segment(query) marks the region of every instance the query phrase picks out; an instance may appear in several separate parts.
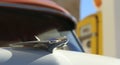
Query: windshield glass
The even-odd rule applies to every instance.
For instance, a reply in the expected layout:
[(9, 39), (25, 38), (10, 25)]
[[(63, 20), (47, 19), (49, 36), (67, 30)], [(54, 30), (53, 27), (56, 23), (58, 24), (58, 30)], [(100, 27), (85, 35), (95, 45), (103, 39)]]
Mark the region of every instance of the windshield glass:
[[(25, 41), (24, 39), (24, 41), (17, 39), (19, 40), (13, 41), (5, 41), (3, 42), (2, 40), (0, 46), (3, 47), (7, 47), (12, 45), (10, 44), (13, 44), (21, 42), (28, 42), (27, 44), (29, 48), (30, 46), (31, 48), (31, 43), (30, 45), (29, 41), (39, 41), (44, 44), (43, 40), (44, 41), (47, 41), (45, 42), (49, 41), (53, 41), (61, 38), (66, 37), (66, 38), (68, 41), (66, 45), (58, 49), (67, 50), (78, 51), (82, 51), (80, 47), (78, 42), (72, 32), (73, 31), (59, 31), (56, 29), (52, 29), (50, 30), (49, 30), (45, 32), (41, 33), (30, 38), (32, 40)], [(18, 47), (25, 47), (23, 46), (22, 45), (22, 44), (17, 46)], [(28, 38), (26, 37), (22, 39)], [(23, 43), (24, 46), (25, 43)]]

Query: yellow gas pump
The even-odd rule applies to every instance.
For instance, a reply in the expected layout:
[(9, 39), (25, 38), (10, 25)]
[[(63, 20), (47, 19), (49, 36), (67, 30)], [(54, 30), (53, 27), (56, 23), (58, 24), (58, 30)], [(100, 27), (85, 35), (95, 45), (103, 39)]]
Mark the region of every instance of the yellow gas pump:
[(98, 54), (102, 55), (102, 16), (101, 12), (96, 13), (98, 14), (91, 15), (87, 17), (83, 20), (79, 22), (78, 23), (76, 31), (77, 34), (82, 43), (83, 49), (84, 47), (85, 52), (89, 53)]

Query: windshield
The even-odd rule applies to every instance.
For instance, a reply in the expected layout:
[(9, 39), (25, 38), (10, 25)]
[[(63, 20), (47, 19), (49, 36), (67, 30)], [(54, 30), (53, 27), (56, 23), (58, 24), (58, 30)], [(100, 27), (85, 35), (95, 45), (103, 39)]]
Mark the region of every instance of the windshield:
[[(22, 43), (19, 42), (25, 42), (27, 43), (26, 47), (30, 47), (34, 45), (29, 43), (32, 43), (30, 42), (31, 40), (33, 44), (33, 41), (37, 41), (42, 43), (45, 44), (45, 42), (51, 41), (55, 41), (65, 37), (65, 39), (69, 40), (68, 41), (67, 44), (66, 44), (58, 49), (66, 50), (77, 51), (82, 51), (80, 47), (78, 42), (72, 32), (73, 31), (59, 31), (57, 29), (53, 29), (49, 30), (45, 32), (39, 34), (29, 38), (27, 39), (30, 39), (25, 41), (25, 38), (22, 39), (24, 40), (19, 40), (19, 39), (15, 41), (3, 41), (5, 42), (1, 41), (0, 46), (2, 47), (15, 46), (11, 44), (17, 44), (17, 43), (21, 45), (14, 45), (17, 47), (25, 47), (23, 46), (25, 43), (22, 44)], [(40, 46), (36, 44), (36, 45), (33, 46), (38, 47)]]

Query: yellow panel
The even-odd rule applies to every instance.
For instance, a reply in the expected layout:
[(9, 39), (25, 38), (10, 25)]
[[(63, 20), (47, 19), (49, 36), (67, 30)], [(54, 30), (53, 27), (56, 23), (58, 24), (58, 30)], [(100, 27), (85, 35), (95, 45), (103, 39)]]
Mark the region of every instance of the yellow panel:
[[(91, 34), (91, 37), (87, 36), (90, 38), (86, 38), (84, 41), (87, 41), (89, 39), (89, 40), (91, 44), (90, 43), (91, 49), (90, 47), (90, 53), (92, 53), (96, 54), (97, 50), (96, 48), (97, 44), (96, 46), (97, 42), (97, 38), (96, 35), (97, 31), (96, 27), (97, 29), (96, 24), (96, 19), (94, 15), (90, 15), (92, 16), (89, 16), (82, 21), (78, 23), (77, 27), (76, 32), (79, 38), (83, 37), (84, 38), (83, 34), (79, 31), (85, 26), (90, 25), (91, 27), (91, 32), (90, 30)], [(85, 44), (83, 41), (83, 45)], [(83, 48), (86, 50), (84, 46)], [(85, 51), (88, 52), (89, 52), (89, 51)], [(81, 34), (82, 34), (82, 35), (81, 36)], [(87, 48), (87, 50), (88, 50), (88, 49)]]
[(91, 38), (92, 43), (91, 46), (91, 53), (96, 54), (97, 54), (97, 35), (96, 37), (97, 31), (97, 27), (96, 23), (97, 25), (96, 21), (96, 17), (94, 15), (93, 17), (92, 15), (91, 20), (88, 20), (91, 22), (92, 26), (92, 34), (93, 34)]
[[(85, 51), (87, 51), (89, 54), (89, 50), (90, 52), (90, 53), (102, 55), (103, 53), (102, 49), (103, 51), (102, 44), (102, 13), (100, 12), (96, 13), (98, 14), (91, 15), (87, 17), (83, 20), (79, 22), (78, 21), (76, 32), (78, 36), (80, 39), (81, 41), (82, 39), (83, 49), (84, 47)], [(90, 25), (91, 27), (90, 29), (89, 27), (87, 28), (91, 30), (89, 31), (91, 34), (91, 36), (87, 35), (89, 36), (85, 35), (85, 33), (80, 31), (83, 29), (84, 30), (86, 25), (87, 26)], [(90, 50), (88, 49), (90, 48), (86, 49), (85, 48), (88, 48), (83, 46), (86, 46), (88, 41), (91, 41), (88, 43), (92, 43), (90, 44), (91, 46)]]

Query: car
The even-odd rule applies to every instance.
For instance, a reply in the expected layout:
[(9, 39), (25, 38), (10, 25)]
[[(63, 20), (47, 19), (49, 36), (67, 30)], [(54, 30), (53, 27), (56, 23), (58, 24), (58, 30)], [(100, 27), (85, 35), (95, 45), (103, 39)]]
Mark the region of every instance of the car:
[(53, 2), (49, 0), (0, 0), (0, 65), (120, 65), (120, 61), (119, 59), (101, 56), (90, 54), (84, 53), (84, 51), (81, 45), (81, 43), (78, 39), (74, 31), (74, 30), (76, 26), (76, 21), (74, 17), (67, 11)]

